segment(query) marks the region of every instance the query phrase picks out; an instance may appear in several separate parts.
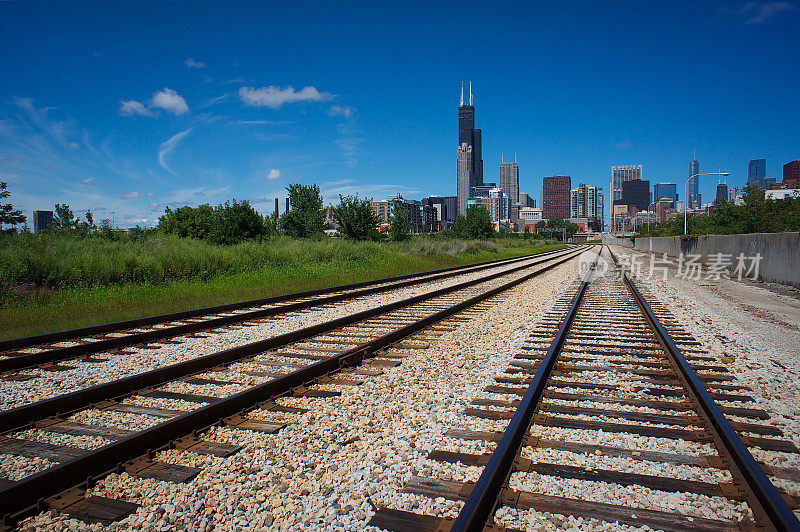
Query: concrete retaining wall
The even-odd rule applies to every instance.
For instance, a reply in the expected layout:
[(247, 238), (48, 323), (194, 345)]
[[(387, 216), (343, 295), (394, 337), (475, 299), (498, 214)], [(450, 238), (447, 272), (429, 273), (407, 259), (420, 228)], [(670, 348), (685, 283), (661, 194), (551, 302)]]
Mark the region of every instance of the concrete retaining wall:
[(637, 237), (634, 242), (629, 238), (620, 238), (604, 234), (602, 236), (602, 243), (608, 245), (625, 246), (675, 257), (681, 254), (696, 254), (701, 256), (701, 261), (706, 264), (709, 255), (719, 253), (731, 255), (735, 266), (737, 256), (741, 253), (748, 257), (760, 254), (762, 258), (759, 267), (759, 278), (765, 281), (792, 285), (800, 287), (800, 232), (787, 232), (785, 233), (767, 233), (701, 236), (696, 239), (684, 241), (677, 237)]

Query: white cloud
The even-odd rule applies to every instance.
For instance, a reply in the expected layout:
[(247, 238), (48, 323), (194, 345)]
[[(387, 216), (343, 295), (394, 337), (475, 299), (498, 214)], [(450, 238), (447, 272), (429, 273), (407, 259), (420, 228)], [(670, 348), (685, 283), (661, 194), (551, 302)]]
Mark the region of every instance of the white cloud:
[(176, 115), (180, 115), (189, 112), (188, 106), (184, 98), (175, 91), (169, 88), (165, 88), (162, 90), (154, 93), (149, 103), (150, 106), (164, 109)]
[(75, 149), (79, 148), (79, 144), (78, 143), (73, 141), (74, 142), (70, 142), (69, 147), (71, 149)]
[(354, 114), (355, 109), (349, 106), (343, 105), (335, 105), (330, 107), (328, 114), (331, 116), (341, 116), (349, 118)]
[(196, 61), (193, 58), (189, 57), (191, 58), (187, 58), (184, 62), (187, 68), (196, 68), (201, 69), (206, 67), (206, 64), (202, 62)]
[(123, 195), (123, 199), (137, 199), (141, 197), (141, 193), (134, 191), (126, 193)]
[(261, 107), (266, 106), (277, 110), (285, 104), (303, 101), (327, 101), (333, 97), (329, 93), (319, 92), (315, 87), (307, 86), (299, 91), (295, 91), (291, 85), (284, 88), (273, 86), (268, 86), (257, 89), (252, 87), (241, 87), (238, 92), (241, 100), (246, 105), (256, 107)]
[(155, 116), (155, 113), (138, 101), (132, 100), (125, 101), (123, 100), (120, 107), (119, 114), (123, 116), (141, 115), (144, 116)]
[(268, 173), (266, 179), (269, 180), (275, 180), (280, 178), (281, 174), (280, 170), (276, 169), (271, 169)]
[(158, 163), (167, 171), (175, 176), (175, 172), (168, 166), (166, 158), (175, 148), (181, 140), (191, 132), (193, 128), (189, 128), (172, 136), (172, 137), (160, 145), (158, 153)]
[(724, 13), (733, 13), (745, 19), (744, 23), (748, 25), (753, 25), (762, 24), (780, 13), (797, 9), (793, 3), (785, 1), (778, 1), (776, 2), (768, 2), (761, 4), (757, 2), (748, 2), (737, 8), (732, 9), (726, 7), (719, 10)]

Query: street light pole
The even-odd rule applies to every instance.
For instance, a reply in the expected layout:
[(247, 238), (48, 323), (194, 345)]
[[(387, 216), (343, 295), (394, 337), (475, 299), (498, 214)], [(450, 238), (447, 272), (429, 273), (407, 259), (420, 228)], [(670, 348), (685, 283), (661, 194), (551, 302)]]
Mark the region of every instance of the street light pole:
[(730, 172), (712, 172), (710, 173), (701, 173), (690, 175), (685, 184), (684, 209), (684, 235), (687, 235), (688, 225), (688, 183), (692, 178), (697, 177), (704, 175), (711, 175), (728, 176)]

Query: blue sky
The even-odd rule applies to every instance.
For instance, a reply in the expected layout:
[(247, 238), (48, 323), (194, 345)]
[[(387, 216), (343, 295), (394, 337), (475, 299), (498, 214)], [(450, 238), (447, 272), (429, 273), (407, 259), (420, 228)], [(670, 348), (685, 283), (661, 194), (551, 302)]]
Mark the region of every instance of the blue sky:
[[(781, 178), (781, 164), (800, 157), (800, 47), (798, 2), (613, 2), (609, 3), (451, 2), (65, 2), (0, 0), (0, 179), (8, 181), (14, 203), (28, 213), (65, 201), (77, 211), (92, 209), (97, 220), (115, 215), (118, 225), (154, 225), (166, 206), (218, 204), (232, 198), (250, 200), (262, 213), (271, 213), (275, 196), (284, 197), (289, 182), (318, 183), (330, 203), (341, 193), (380, 198), (399, 192), (408, 197), (455, 194), (458, 94), (461, 80), (473, 81), (477, 126), (483, 130), (486, 181), (495, 180), (502, 154), (519, 159), (521, 190), (537, 197), (543, 175), (568, 174), (574, 181), (608, 187), (612, 164), (643, 164), (645, 179), (683, 183), (694, 152), (703, 171), (730, 170), (729, 186), (744, 183), (749, 159), (767, 157), (767, 176)], [(715, 177), (700, 181), (704, 200), (714, 196)]]

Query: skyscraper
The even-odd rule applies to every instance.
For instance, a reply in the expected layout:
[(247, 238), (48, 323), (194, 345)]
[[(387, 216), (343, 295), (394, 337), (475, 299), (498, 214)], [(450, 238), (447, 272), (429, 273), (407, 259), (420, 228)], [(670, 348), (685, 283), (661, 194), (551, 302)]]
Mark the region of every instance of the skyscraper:
[(657, 183), (653, 186), (654, 190), (652, 201), (655, 202), (664, 197), (670, 198), (671, 202), (671, 208), (675, 208), (675, 202), (677, 199), (677, 187), (675, 183)]
[(748, 174), (747, 183), (750, 183), (766, 177), (766, 158), (756, 159), (750, 161), (748, 165)]
[(458, 110), (459, 137), (457, 167), (457, 185), (458, 213), (466, 214), (467, 203), (470, 193), (470, 188), (483, 184), (483, 165), (481, 149), (481, 129), (474, 129), (475, 121), (475, 110), (473, 104), (473, 98), (470, 81), (469, 98), (469, 105), (464, 105), (464, 93), (462, 84), (460, 104)]
[(570, 190), (570, 218), (587, 218), (588, 225), (592, 230), (601, 231), (603, 227), (603, 207), (602, 188), (580, 183), (577, 188)]
[(789, 162), (783, 165), (783, 183), (793, 186), (800, 187), (800, 159), (793, 161)]
[(544, 177), (541, 191), (542, 215), (544, 219), (560, 218), (565, 219), (569, 217), (570, 212), (570, 198), (571, 180), (570, 176), (552, 176), (548, 177)]
[(516, 160), (513, 162), (502, 162), (499, 171), (499, 186), (510, 199), (511, 203), (515, 204), (519, 202), (519, 179), (518, 166)]
[(642, 179), (642, 165), (620, 165), (618, 166), (612, 166), (611, 191), (611, 197), (612, 205), (620, 201), (622, 197), (622, 183), (626, 181)]
[(699, 193), (699, 175), (700, 171), (699, 162), (696, 160), (692, 160), (689, 164), (689, 177), (691, 177), (688, 181), (687, 196), (684, 200), (687, 208), (699, 207), (701, 204), (701, 196)]
[(716, 190), (716, 194), (715, 201), (720, 199), (728, 201), (728, 188), (726, 183), (718, 183)]
[(649, 180), (631, 180), (622, 182), (622, 197), (618, 204), (633, 206), (639, 211), (647, 211), (650, 201), (649, 184)]
[(530, 208), (536, 208), (536, 200), (526, 193), (520, 193), (520, 203), (523, 208), (527, 207)]

